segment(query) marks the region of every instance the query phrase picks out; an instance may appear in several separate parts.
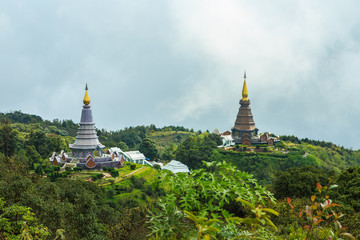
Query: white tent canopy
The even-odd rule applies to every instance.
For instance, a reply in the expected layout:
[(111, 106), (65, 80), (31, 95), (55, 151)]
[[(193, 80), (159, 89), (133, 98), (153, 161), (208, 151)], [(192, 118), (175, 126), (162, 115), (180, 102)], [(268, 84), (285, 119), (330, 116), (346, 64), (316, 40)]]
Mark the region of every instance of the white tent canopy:
[(163, 167), (162, 170), (168, 170), (174, 173), (176, 173), (181, 172), (186, 173), (190, 172), (187, 166), (180, 162), (175, 160), (171, 160), (171, 162)]

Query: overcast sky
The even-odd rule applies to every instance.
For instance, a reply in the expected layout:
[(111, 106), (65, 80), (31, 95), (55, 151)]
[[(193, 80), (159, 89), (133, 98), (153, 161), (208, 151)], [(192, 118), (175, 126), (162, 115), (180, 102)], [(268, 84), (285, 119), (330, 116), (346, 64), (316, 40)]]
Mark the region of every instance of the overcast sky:
[(167, 125), (180, 125), (190, 128), (212, 131), (216, 128), (222, 131), (229, 130), (233, 127), (239, 106), (243, 81), (242, 76), (246, 69), (249, 95), (255, 122), (261, 132), (268, 131), (281, 135), (292, 135), (333, 142), (347, 147), (360, 148), (359, 134), (360, 56), (360, 2), (356, 0), (329, 1), (299, 0), (250, 1), (234, 0), (198, 0), (163, 1), (137, 0), (130, 1), (112, 0), (101, 1), (81, 0), (0, 0), (0, 113), (16, 110), (39, 115), (46, 119), (70, 119), (79, 123), (85, 86), (87, 82), (96, 126), (109, 130), (116, 130), (131, 126), (155, 124), (160, 127)]

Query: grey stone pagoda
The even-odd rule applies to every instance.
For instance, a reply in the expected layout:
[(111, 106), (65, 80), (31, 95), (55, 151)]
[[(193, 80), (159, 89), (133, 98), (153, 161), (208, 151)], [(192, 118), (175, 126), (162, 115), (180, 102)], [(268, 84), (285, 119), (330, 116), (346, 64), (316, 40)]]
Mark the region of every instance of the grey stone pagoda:
[(86, 91), (85, 96), (83, 101), (84, 105), (82, 110), (80, 124), (78, 133), (75, 141), (73, 144), (69, 144), (69, 147), (72, 151), (73, 157), (84, 158), (90, 155), (94, 157), (94, 151), (98, 151), (100, 157), (102, 155), (102, 151), (105, 147), (98, 139), (95, 127), (94, 128), (95, 122), (94, 124), (92, 112), (90, 105), (90, 99), (87, 92), (88, 88), (86, 84)]

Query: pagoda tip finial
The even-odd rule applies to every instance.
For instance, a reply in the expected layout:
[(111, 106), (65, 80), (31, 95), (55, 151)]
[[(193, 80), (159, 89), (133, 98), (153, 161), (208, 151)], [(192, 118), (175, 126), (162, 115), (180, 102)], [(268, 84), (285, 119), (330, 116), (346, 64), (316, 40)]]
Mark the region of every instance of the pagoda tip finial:
[(247, 101), (248, 101), (248, 92), (246, 82), (246, 70), (244, 73), (244, 81), (242, 93), (242, 100)]
[(86, 83), (85, 91), (86, 89), (85, 95), (83, 101), (83, 102), (85, 105), (89, 105), (90, 103), (90, 99), (88, 95), (88, 87)]

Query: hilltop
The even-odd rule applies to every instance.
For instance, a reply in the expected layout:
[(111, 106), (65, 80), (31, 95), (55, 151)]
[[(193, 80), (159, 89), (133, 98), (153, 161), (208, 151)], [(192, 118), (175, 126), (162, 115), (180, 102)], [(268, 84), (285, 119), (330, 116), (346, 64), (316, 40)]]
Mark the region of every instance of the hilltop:
[[(201, 166), (201, 161), (221, 161), (225, 160), (232, 163), (241, 170), (254, 174), (258, 180), (267, 183), (273, 180), (277, 171), (305, 165), (311, 165), (321, 168), (338, 172), (352, 166), (360, 166), (360, 151), (345, 148), (328, 142), (305, 139), (300, 139), (294, 136), (281, 136), (281, 141), (273, 147), (265, 145), (250, 146), (238, 145), (226, 150), (217, 148), (221, 143), (221, 139), (214, 134), (189, 129), (179, 126), (166, 126), (158, 129), (155, 125), (130, 127), (116, 131), (108, 131), (104, 129), (96, 129), (100, 140), (106, 147), (119, 147), (124, 150), (136, 150), (141, 148), (141, 144), (146, 138), (156, 151), (154, 155), (157, 159), (168, 161), (175, 158), (186, 163), (190, 161), (198, 161)], [(64, 150), (69, 151), (68, 144), (73, 142), (77, 133), (78, 125), (71, 120), (44, 120), (39, 116), (16, 111), (8, 113), (0, 113), (0, 120), (5, 117), (11, 120), (11, 126), (17, 133), (14, 146), (14, 151), (24, 150), (31, 157), (46, 159), (54, 151)], [(191, 156), (187, 153), (196, 149), (202, 149), (201, 153)]]
[[(314, 188), (325, 191), (331, 183), (329, 177), (333, 178), (339, 186), (339, 190), (331, 190), (329, 194), (336, 202), (341, 204), (341, 211), (350, 213), (343, 218), (345, 225), (358, 237), (360, 233), (357, 228), (360, 208), (356, 194), (360, 172), (360, 159), (360, 150), (355, 151), (327, 142), (298, 138), (294, 136), (280, 136), (281, 141), (272, 146), (264, 145), (236, 145), (230, 148), (218, 148), (222, 143), (221, 137), (214, 133), (196, 131), (179, 126), (169, 126), (157, 129), (156, 125), (131, 127), (116, 131), (96, 130), (102, 143), (109, 147), (119, 147), (124, 150), (140, 150), (147, 156), (165, 163), (172, 159), (176, 159), (188, 165), (192, 170), (190, 177), (183, 174), (176, 175), (166, 171), (160, 171), (159, 167), (150, 167), (126, 162), (124, 167), (117, 169), (109, 168), (93, 171), (68, 167), (63, 170), (58, 166), (51, 166), (48, 158), (53, 151), (68, 150), (68, 144), (75, 140), (78, 125), (70, 120), (44, 120), (39, 116), (16, 112), (0, 114), (0, 213), (6, 224), (0, 227), (9, 236), (18, 236), (25, 232), (35, 235), (56, 237), (65, 236), (70, 239), (145, 239), (151, 234), (152, 238), (164, 234), (170, 239), (182, 239), (194, 236), (196, 232), (193, 222), (200, 221), (204, 215), (213, 228), (219, 231), (218, 239), (240, 236), (240, 230), (245, 234), (250, 234), (250, 227), (245, 224), (234, 228), (226, 219), (232, 216), (253, 218), (251, 211), (246, 206), (262, 210), (261, 206), (271, 207), (270, 212), (280, 213), (280, 217), (270, 219), (279, 228), (280, 232), (265, 228), (254, 233), (260, 236), (268, 236), (268, 239), (303, 239), (306, 232), (303, 219), (299, 220), (295, 211), (309, 203), (308, 197), (320, 199), (313, 205), (323, 202), (321, 196), (315, 195)], [(30, 216), (37, 216), (29, 221), (12, 221), (14, 216), (3, 214), (10, 209), (16, 209), (25, 220)], [(330, 227), (318, 232), (324, 234), (330, 234)], [(249, 202), (239, 203), (238, 198)], [(286, 202), (283, 197), (292, 197)], [(296, 206), (294, 210), (289, 210), (290, 206)]]

